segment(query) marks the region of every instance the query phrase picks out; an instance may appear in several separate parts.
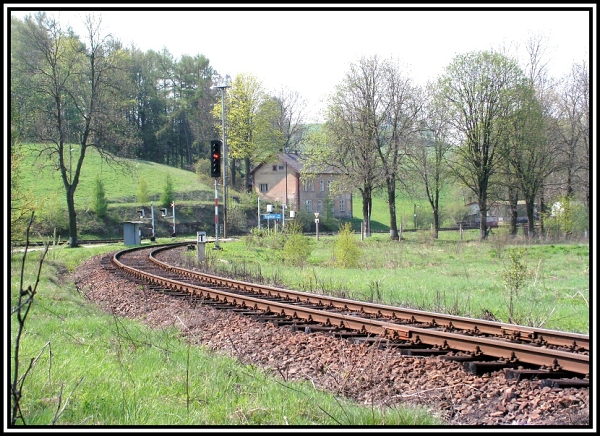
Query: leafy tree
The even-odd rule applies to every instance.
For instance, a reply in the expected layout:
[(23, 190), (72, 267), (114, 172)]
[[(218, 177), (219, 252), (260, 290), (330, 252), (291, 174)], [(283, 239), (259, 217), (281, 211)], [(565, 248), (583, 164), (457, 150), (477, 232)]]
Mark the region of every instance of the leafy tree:
[(441, 106), (448, 121), (455, 145), (452, 160), (448, 160), (454, 173), (463, 184), (473, 191), (478, 200), (480, 211), (480, 236), (482, 240), (488, 236), (487, 224), (488, 196), (490, 186), (507, 149), (506, 145), (508, 138), (507, 123), (518, 100), (516, 89), (524, 83), (525, 76), (514, 60), (494, 52), (473, 52), (456, 56), (438, 81), (438, 91), (435, 103)]
[(23, 146), (19, 143), (23, 128), (23, 119), (24, 115), (18, 109), (18, 91), (14, 92), (11, 89), (11, 106), (10, 159), (10, 239), (14, 240), (23, 238), (27, 224), (27, 217), (32, 215), (35, 210), (34, 200), (32, 195), (24, 191), (20, 183), (20, 175), (23, 168)]
[(558, 151), (554, 143), (545, 136), (543, 108), (536, 96), (532, 85), (525, 85), (519, 88), (519, 100), (509, 123), (510, 134), (508, 142), (509, 151), (506, 155), (507, 159), (514, 171), (515, 180), (518, 188), (524, 197), (526, 204), (526, 210), (529, 224), (528, 231), (530, 236), (535, 235), (534, 216), (535, 201), (542, 188), (547, 177), (556, 169)]
[(104, 218), (107, 214), (108, 205), (103, 184), (98, 175), (97, 175), (95, 180), (94, 185), (91, 202), (91, 208), (99, 218)]
[(171, 175), (167, 173), (165, 180), (165, 184), (161, 196), (160, 202), (163, 207), (169, 207), (174, 200), (174, 190)]
[[(230, 166), (231, 186), (235, 186), (236, 161), (244, 161), (244, 187), (251, 185), (250, 174), (252, 163), (262, 161), (281, 149), (281, 133), (275, 129), (274, 123), (277, 113), (276, 102), (267, 95), (260, 81), (255, 76), (239, 74), (234, 80), (228, 93), (229, 99), (229, 108), (226, 104), (227, 141), (228, 157)], [(222, 114), (221, 101), (214, 104), (213, 113), (215, 120), (221, 120)], [(218, 121), (215, 126), (222, 135), (222, 122)]]

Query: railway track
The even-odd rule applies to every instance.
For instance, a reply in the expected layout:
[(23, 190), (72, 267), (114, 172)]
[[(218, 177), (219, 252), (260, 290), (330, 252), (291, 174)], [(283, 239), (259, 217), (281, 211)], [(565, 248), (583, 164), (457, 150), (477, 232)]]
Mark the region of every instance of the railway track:
[(148, 284), (150, 288), (182, 297), (198, 300), (217, 308), (226, 308), (279, 325), (289, 325), (307, 332), (323, 331), (358, 342), (369, 342), (381, 347), (392, 347), (405, 355), (442, 355), (444, 359), (463, 361), (464, 367), (470, 372), (479, 374), (504, 368), (508, 378), (525, 378), (538, 377), (549, 386), (587, 386), (589, 375), (589, 336), (495, 322), (349, 300), (249, 283), (189, 270), (162, 261), (161, 257), (169, 250), (184, 248), (190, 243), (178, 243), (160, 246), (132, 248), (115, 253), (110, 266), (117, 272)]

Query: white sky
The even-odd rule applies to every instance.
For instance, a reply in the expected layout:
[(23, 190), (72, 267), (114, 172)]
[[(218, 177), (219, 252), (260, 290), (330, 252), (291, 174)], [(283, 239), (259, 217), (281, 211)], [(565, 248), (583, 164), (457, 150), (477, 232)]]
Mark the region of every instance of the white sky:
[[(386, 59), (394, 58), (404, 65), (409, 76), (421, 84), (438, 76), (457, 54), (478, 50), (498, 49), (518, 43), (523, 47), (529, 36), (540, 35), (547, 38), (547, 55), (551, 76), (558, 77), (568, 72), (573, 63), (589, 59), (591, 37), (596, 41), (595, 4), (545, 5), (529, 5), (537, 10), (522, 10), (523, 5), (495, 5), (505, 10), (491, 10), (489, 4), (480, 5), (478, 10), (471, 10), (478, 5), (450, 5), (454, 10), (438, 11), (431, 10), (432, 5), (420, 4), (412, 5), (420, 10), (407, 10), (407, 4), (365, 5), (328, 5), (340, 9), (333, 11), (317, 10), (326, 5), (224, 5), (220, 4), (162, 5), (162, 10), (153, 10), (135, 5), (115, 5), (89, 4), (83, 5), (33, 4), (5, 4), (5, 29), (7, 29), (7, 8), (29, 8), (29, 12), (17, 12), (19, 18), (36, 10), (43, 10), (60, 17), (61, 25), (70, 25), (80, 37), (84, 34), (81, 23), (84, 15), (101, 7), (136, 9), (102, 11), (104, 32), (111, 33), (127, 47), (132, 43), (142, 51), (167, 49), (177, 60), (182, 55), (204, 55), (219, 73), (233, 77), (240, 73), (252, 74), (260, 80), (267, 91), (275, 92), (283, 87), (296, 91), (308, 102), (308, 121), (313, 120), (324, 106), (323, 101), (342, 80), (350, 65), (364, 56), (378, 55)], [(594, 22), (591, 29), (588, 11), (568, 11), (567, 7), (594, 7)], [(230, 8), (222, 11), (199, 10), (207, 7)], [(253, 10), (230, 10), (235, 6), (249, 7)], [(284, 10), (292, 6), (311, 10)], [(256, 10), (261, 6), (277, 10)], [(66, 8), (77, 8), (81, 10), (68, 12)], [(165, 10), (166, 6), (179, 10)], [(595, 68), (595, 59), (589, 63)]]

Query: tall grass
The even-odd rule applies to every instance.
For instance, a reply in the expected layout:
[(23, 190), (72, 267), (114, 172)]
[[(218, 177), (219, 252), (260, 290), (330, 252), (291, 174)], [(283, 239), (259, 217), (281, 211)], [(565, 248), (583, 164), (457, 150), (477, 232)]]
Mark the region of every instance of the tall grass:
[[(292, 267), (281, 263), (280, 250), (268, 244), (249, 244), (243, 241), (225, 243), (222, 251), (209, 254), (218, 272), (225, 273), (244, 268), (247, 275), (261, 281), (300, 290), (477, 318), (491, 318), (504, 322), (511, 321), (526, 325), (588, 334), (590, 322), (589, 291), (589, 244), (568, 244), (538, 245), (517, 238), (510, 243), (496, 241), (502, 236), (494, 234), (486, 241), (479, 241), (478, 230), (464, 232), (462, 242), (457, 232), (440, 232), (440, 239), (432, 239), (427, 231), (408, 233), (403, 241), (392, 241), (385, 235), (376, 235), (361, 241), (359, 235), (354, 234), (360, 253), (359, 265), (354, 268), (333, 268), (331, 260), (336, 247), (336, 236), (321, 236), (314, 244), (307, 263), (304, 267)], [(511, 268), (510, 258), (504, 252), (520, 246), (528, 269), (517, 298), (505, 288), (505, 272)]]
[[(28, 375), (22, 391), (21, 406), (22, 415), (29, 426), (66, 425), (132, 426), (149, 425), (176, 426), (214, 426), (276, 425), (280, 426), (331, 425), (430, 425), (439, 423), (423, 409), (365, 407), (317, 389), (309, 382), (283, 380), (255, 366), (246, 364), (184, 341), (176, 328), (151, 329), (138, 321), (112, 316), (101, 311), (77, 290), (67, 274), (79, 264), (93, 255), (124, 248), (113, 245), (101, 247), (56, 250), (44, 265), (37, 295), (26, 325), (26, 332), (21, 339), (21, 353), (23, 365), (35, 356), (35, 363)], [(21, 253), (14, 253), (11, 262), (11, 303), (14, 308), (19, 287)], [(30, 251), (24, 274), (24, 283), (35, 281), (36, 263), (41, 255), (41, 251)], [(11, 345), (15, 340), (15, 316), (11, 320)]]

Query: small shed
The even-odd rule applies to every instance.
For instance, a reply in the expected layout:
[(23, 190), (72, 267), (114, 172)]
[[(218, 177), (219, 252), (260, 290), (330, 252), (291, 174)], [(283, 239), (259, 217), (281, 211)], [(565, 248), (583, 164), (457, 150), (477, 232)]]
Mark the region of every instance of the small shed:
[(140, 225), (144, 223), (141, 221), (128, 221), (123, 223), (124, 227), (124, 243), (126, 246), (133, 245), (141, 245), (141, 234)]

